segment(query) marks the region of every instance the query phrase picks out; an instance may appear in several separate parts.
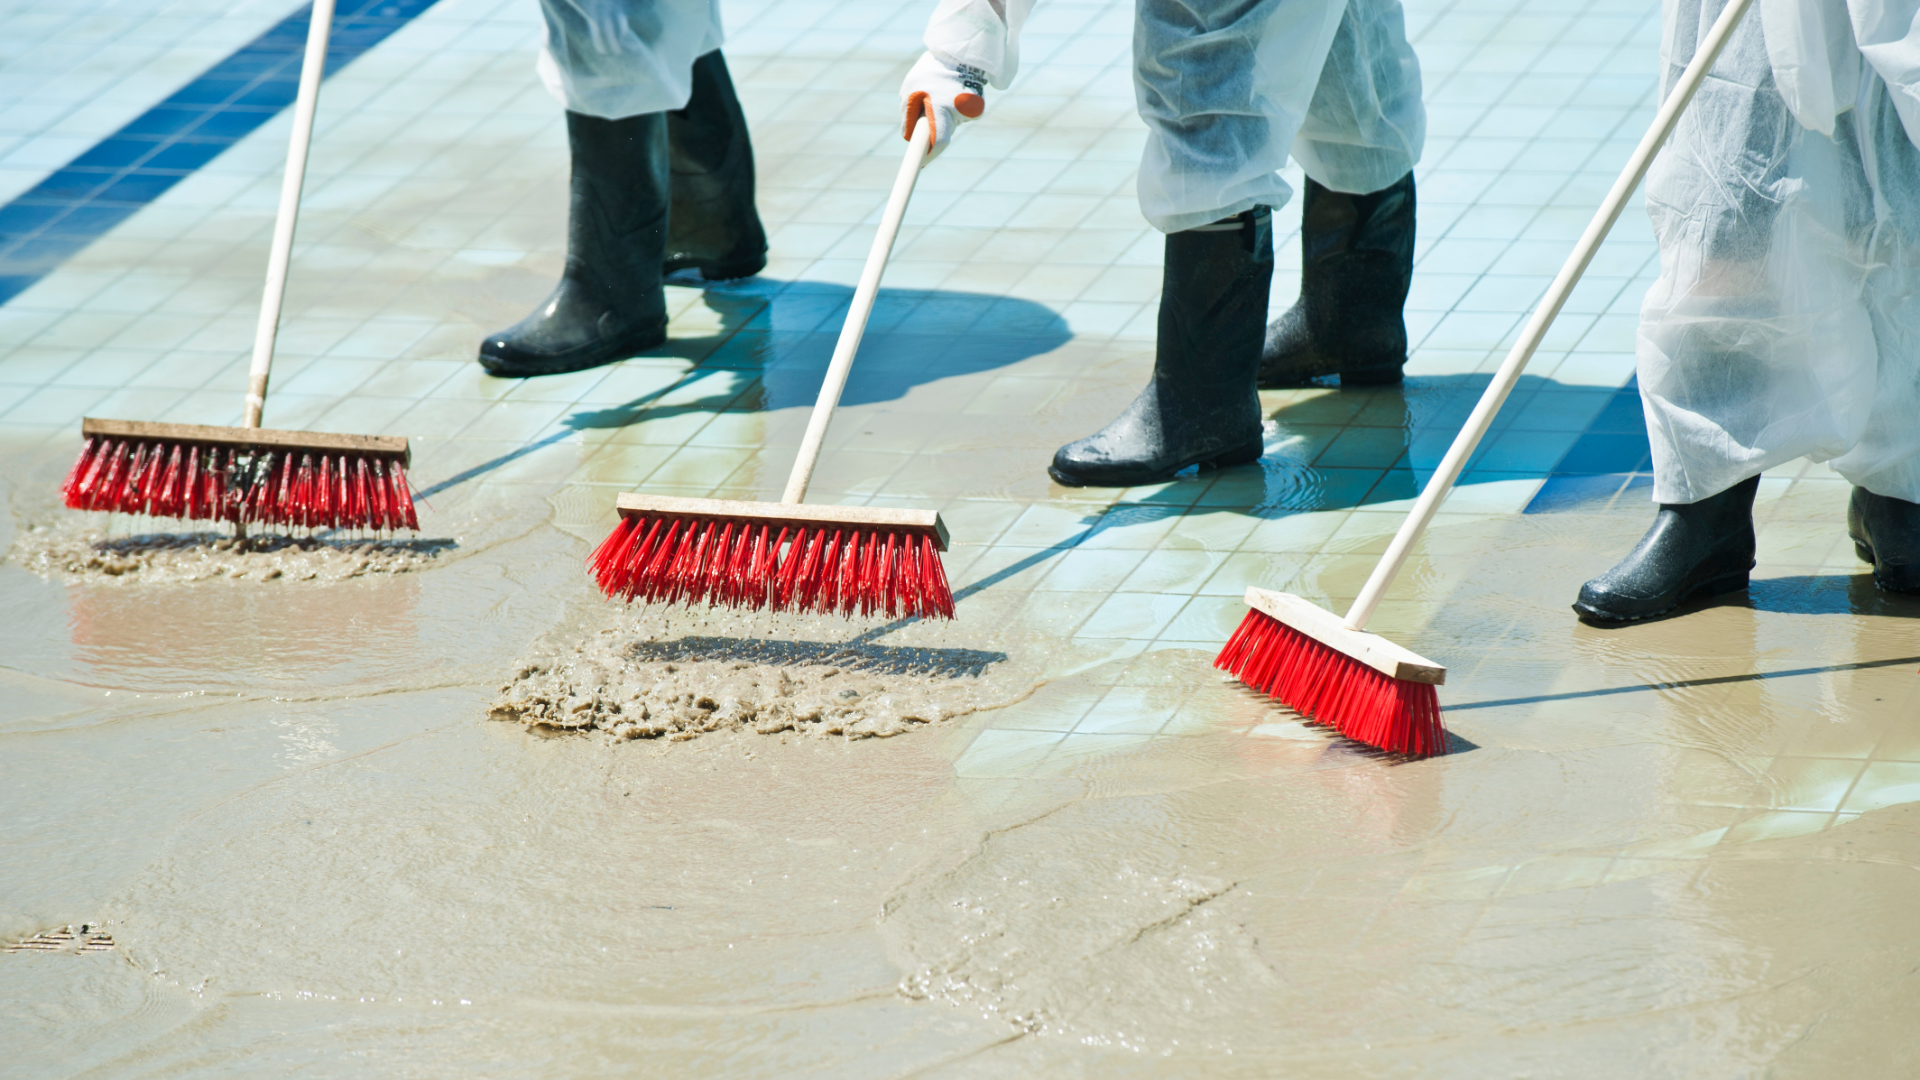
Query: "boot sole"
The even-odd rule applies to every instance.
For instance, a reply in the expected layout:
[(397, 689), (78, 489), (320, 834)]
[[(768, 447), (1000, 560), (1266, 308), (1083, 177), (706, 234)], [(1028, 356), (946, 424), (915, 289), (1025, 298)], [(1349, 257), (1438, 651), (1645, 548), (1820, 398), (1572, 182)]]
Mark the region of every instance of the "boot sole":
[(754, 276), (765, 269), (767, 259), (763, 256), (757, 259), (719, 266), (692, 260), (671, 260), (663, 264), (663, 276), (686, 270), (697, 270), (704, 280), (710, 282), (732, 281)]
[(1285, 379), (1277, 376), (1258, 378), (1257, 385), (1259, 389), (1294, 389), (1318, 386), (1316, 380), (1337, 376), (1340, 387), (1373, 387), (1399, 385), (1404, 381), (1403, 366), (1396, 365), (1392, 367), (1351, 371), (1332, 369), (1311, 374), (1288, 375)]
[(1122, 488), (1162, 482), (1172, 479), (1182, 469), (1197, 464), (1202, 472), (1252, 463), (1259, 460), (1264, 451), (1264, 445), (1258, 441), (1214, 456), (1184, 463), (1171, 468), (1131, 474), (1122, 474), (1110, 479), (1076, 477), (1050, 465), (1046, 471), (1054, 481), (1064, 486), (1077, 488), (1086, 487)]
[(1897, 583), (1882, 579), (1882, 567), (1873, 550), (1866, 542), (1854, 536), (1853, 540), (1857, 557), (1873, 568), (1873, 582), (1880, 591), (1901, 595), (1920, 595), (1920, 575), (1915, 575), (1915, 581)]
[(1577, 601), (1572, 605), (1573, 609), (1583, 620), (1597, 623), (1620, 624), (1644, 621), (1669, 615), (1690, 602), (1747, 590), (1750, 585), (1750, 571), (1742, 571), (1703, 582), (1677, 597), (1674, 603), (1658, 610), (1634, 614), (1619, 614), (1605, 611)]
[(527, 378), (575, 372), (617, 362), (664, 344), (668, 336), (663, 325), (657, 330), (634, 333), (607, 348), (567, 359), (559, 359), (549, 362), (530, 362), (523, 364), (498, 359), (483, 352), (478, 356), (478, 362), (489, 375), (504, 378)]

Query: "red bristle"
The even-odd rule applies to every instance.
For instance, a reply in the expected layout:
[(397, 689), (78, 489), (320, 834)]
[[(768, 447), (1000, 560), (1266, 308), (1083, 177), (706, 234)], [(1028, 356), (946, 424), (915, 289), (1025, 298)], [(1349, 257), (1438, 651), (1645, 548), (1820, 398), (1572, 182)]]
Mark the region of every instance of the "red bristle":
[(953, 596), (937, 549), (931, 537), (921, 536), (923, 558), (921, 599), (930, 601), (931, 607), (923, 606), (922, 615), (937, 615), (944, 618), (953, 618), (955, 613)]
[(68, 497), (67, 506), (76, 509), (91, 509), (109, 460), (116, 448), (115, 442), (111, 439), (101, 438), (89, 464), (72, 494)]
[(182, 487), (185, 447), (175, 443), (167, 455), (167, 462), (149, 511), (158, 516), (179, 517), (184, 504)]
[(87, 509), (114, 511), (118, 509), (118, 500), (133, 449), (131, 443), (119, 442), (113, 449), (105, 470), (98, 483), (93, 490)]
[(627, 555), (614, 565), (616, 587), (608, 590), (609, 595), (620, 594), (630, 602), (644, 586), (646, 571), (655, 559), (662, 558), (662, 550), (670, 544), (676, 522), (664, 519), (655, 519), (649, 524), (642, 518), (637, 520), (637, 525)]
[(296, 523), (294, 512), (294, 484), (296, 464), (294, 452), (284, 452), (279, 459), (279, 468), (271, 473), (278, 476), (267, 509), (267, 521), (275, 524), (288, 525)]
[(180, 517), (189, 520), (195, 520), (205, 516), (203, 512), (204, 507), (201, 498), (201, 480), (200, 476), (201, 446), (193, 445), (188, 448), (183, 472), (180, 511)]
[[(311, 528), (311, 513), (313, 506), (313, 495), (312, 491), (314, 470), (311, 454), (302, 452), (298, 466), (293, 468), (291, 479), (284, 494), (283, 523), (294, 526)], [(291, 464), (291, 454), (287, 457)]]
[(119, 482), (108, 493), (111, 500), (107, 509), (113, 512), (136, 513), (140, 507), (140, 481), (147, 469), (150, 450), (149, 444), (139, 443), (135, 447), (131, 460), (119, 478)]
[(157, 514), (157, 507), (164, 485), (168, 448), (166, 444), (156, 443), (150, 446), (148, 458), (142, 471), (134, 498), (138, 513)]
[(619, 588), (617, 569), (628, 553), (628, 546), (632, 537), (639, 527), (639, 518), (622, 516), (616, 524), (615, 529), (596, 547), (587, 560), (590, 571), (603, 592), (612, 593)]
[(1390, 751), (1424, 758), (1445, 752), (1446, 739), (1434, 686), (1393, 678), (1296, 630), (1258, 610), (1250, 610), (1216, 659), (1216, 666), (1317, 723), (1331, 727), (1350, 739)]
[(397, 510), (396, 528), (402, 525), (411, 532), (419, 532), (419, 523), (409, 480), (401, 462), (394, 460), (389, 463), (389, 475), (394, 487), (395, 495), (394, 504)]
[(822, 614), (953, 617), (953, 600), (932, 538), (844, 526), (770, 528), (727, 519), (657, 518), (625, 515), (587, 559), (589, 571), (605, 595), (626, 600), (818, 612)]
[(334, 455), (322, 453), (317, 461), (313, 488), (314, 500), (313, 513), (316, 527), (334, 529), (340, 525), (335, 497), (337, 489), (337, 460)]
[(675, 519), (666, 522), (657, 539), (651, 539), (651, 547), (636, 556), (631, 579), (625, 594), (629, 601), (636, 598), (652, 601), (663, 595), (661, 584), (679, 553), (680, 546), (691, 534), (693, 525), (685, 520)]
[(329, 480), (332, 504), (333, 527), (337, 529), (353, 528), (355, 522), (351, 512), (351, 475), (350, 471), (351, 455), (342, 454), (335, 459)]
[(83, 449), (60, 488), (65, 505), (70, 508), (83, 509), (79, 496), (84, 480), (94, 465), (104, 440), (98, 437), (88, 437), (83, 444)]
[(392, 486), (383, 461), (376, 459), (370, 462), (369, 507), (367, 526), (380, 533), (394, 529), (395, 519), (392, 495)]

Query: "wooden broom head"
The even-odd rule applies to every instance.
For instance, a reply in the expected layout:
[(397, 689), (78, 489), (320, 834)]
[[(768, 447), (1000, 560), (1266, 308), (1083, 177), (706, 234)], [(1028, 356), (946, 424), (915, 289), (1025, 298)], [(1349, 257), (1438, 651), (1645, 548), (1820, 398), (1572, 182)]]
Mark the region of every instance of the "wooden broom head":
[(946, 528), (936, 512), (887, 508), (784, 504), (623, 494), (618, 500), (621, 522), (590, 558), (591, 572), (607, 596), (648, 601), (885, 617), (953, 617), (953, 598), (939, 555), (949, 542)]
[(97, 419), (83, 419), (84, 448), (61, 489), (67, 506), (74, 509), (311, 529), (417, 530), (419, 525), (406, 470), (411, 458), (406, 438)]
[(1297, 596), (1249, 587), (1246, 597), (1250, 610), (1216, 660), (1214, 665), (1315, 722), (1327, 725), (1348, 738), (1385, 750), (1422, 757), (1445, 753), (1447, 742), (1435, 689), (1444, 679), (1446, 669), (1375, 634), (1349, 629), (1341, 619)]

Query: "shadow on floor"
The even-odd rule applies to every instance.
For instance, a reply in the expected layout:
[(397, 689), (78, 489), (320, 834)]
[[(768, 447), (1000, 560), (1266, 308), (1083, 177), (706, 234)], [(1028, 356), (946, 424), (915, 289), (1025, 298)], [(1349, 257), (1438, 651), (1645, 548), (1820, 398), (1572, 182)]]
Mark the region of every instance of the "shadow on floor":
[[(669, 405), (658, 404), (679, 382), (619, 404), (576, 411), (563, 419), (559, 430), (424, 489), (414, 496), (424, 500), (563, 440), (577, 431), (620, 429), (639, 422), (733, 408), (760, 411), (813, 405), (853, 293), (844, 285), (757, 279), (708, 287), (701, 296), (707, 308), (720, 317), (715, 333), (675, 339), (638, 357), (678, 357), (693, 361), (693, 370), (729, 373), (711, 393)], [(1062, 347), (1073, 334), (1059, 313), (1032, 301), (964, 292), (882, 288), (839, 404), (847, 407), (900, 399), (917, 385), (957, 375), (1001, 368)]]
[(820, 642), (702, 637), (688, 637), (669, 641), (636, 643), (627, 653), (632, 660), (646, 662), (671, 661), (728, 661), (785, 666), (806, 664), (835, 666), (847, 670), (881, 674), (934, 676), (947, 678), (978, 677), (991, 665), (1008, 660), (1004, 652), (951, 648), (882, 646), (861, 642)]

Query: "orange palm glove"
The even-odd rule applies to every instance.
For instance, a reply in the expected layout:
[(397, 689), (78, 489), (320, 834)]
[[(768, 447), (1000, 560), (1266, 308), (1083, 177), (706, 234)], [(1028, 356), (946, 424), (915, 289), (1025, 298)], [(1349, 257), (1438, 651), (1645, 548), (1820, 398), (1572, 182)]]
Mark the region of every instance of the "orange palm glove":
[(984, 91), (988, 75), (978, 69), (962, 65), (950, 65), (929, 52), (924, 54), (909, 71), (902, 85), (900, 95), (903, 112), (903, 138), (910, 139), (915, 122), (923, 115), (933, 124), (933, 138), (928, 156), (929, 161), (944, 150), (958, 124), (981, 116), (985, 108)]

